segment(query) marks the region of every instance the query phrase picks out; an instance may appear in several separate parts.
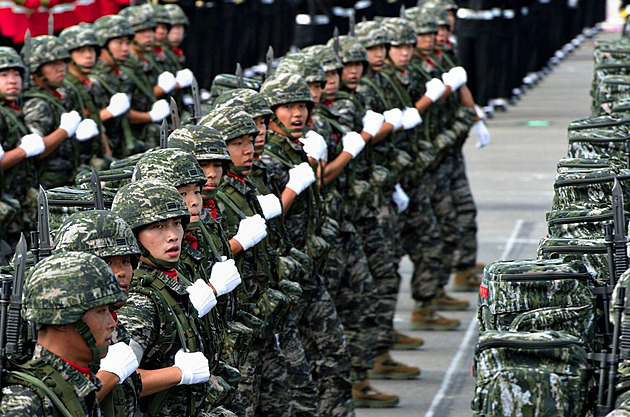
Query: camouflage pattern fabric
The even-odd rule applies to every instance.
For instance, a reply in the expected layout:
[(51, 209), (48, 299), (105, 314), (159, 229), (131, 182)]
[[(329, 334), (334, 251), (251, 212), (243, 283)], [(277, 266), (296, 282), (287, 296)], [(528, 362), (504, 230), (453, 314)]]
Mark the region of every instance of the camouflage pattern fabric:
[[(630, 179), (630, 171), (626, 170), (621, 170), (617, 175), (605, 169), (601, 169), (583, 173), (575, 172), (564, 174), (557, 174), (554, 186), (554, 196), (552, 204), (552, 209), (556, 210), (577, 209), (603, 208), (612, 206), (612, 187), (615, 176), (620, 182), (624, 191), (624, 201), (630, 201), (630, 187), (627, 183)], [(628, 203), (626, 203), (626, 210), (628, 207)]]
[(240, 107), (253, 118), (264, 116), (271, 116), (272, 112), (266, 100), (263, 95), (250, 88), (237, 88), (225, 92), (216, 98), (213, 104), (216, 107)]
[(84, 46), (94, 46), (96, 51), (98, 52), (100, 48), (100, 43), (96, 34), (91, 24), (84, 23), (82, 24), (76, 25), (65, 28), (59, 35), (59, 39), (69, 52)]
[[(605, 238), (605, 223), (613, 221), (613, 212), (609, 209), (599, 208), (601, 209), (571, 210), (557, 210), (549, 212), (546, 215), (549, 236), (556, 238), (578, 238), (582, 239), (595, 238)], [(630, 214), (625, 212), (625, 219), (630, 218)], [(626, 228), (628, 220), (626, 220)]]
[(321, 64), (313, 57), (307, 54), (297, 52), (288, 54), (283, 58), (276, 69), (276, 74), (286, 73), (291, 74), (299, 74), (307, 83), (316, 82), (326, 84), (326, 74)]
[(177, 188), (185, 185), (194, 183), (203, 186), (207, 180), (202, 169), (194, 156), (191, 154), (182, 150), (170, 148), (166, 149), (158, 149), (150, 153), (143, 156), (136, 164), (133, 176), (134, 179), (145, 178), (154, 178), (162, 180), (172, 186)]
[(568, 173), (574, 171), (578, 171), (602, 169), (607, 169), (611, 172), (618, 172), (619, 169), (625, 168), (626, 164), (617, 159), (601, 158), (590, 158), (578, 156), (579, 157), (564, 157), (559, 160), (557, 166), (557, 173), (560, 174)]
[(165, 8), (169, 16), (171, 26), (172, 25), (176, 25), (180, 24), (188, 27), (190, 23), (188, 18), (179, 5), (175, 4), (165, 4)]
[(232, 108), (227, 107), (223, 108), (216, 108), (203, 117), (199, 123), (218, 131), (226, 142), (233, 139), (247, 135), (254, 136), (258, 135), (259, 131), (252, 119), (252, 116), (243, 110), (238, 108)]
[(587, 239), (565, 238), (543, 238), (539, 244), (538, 251), (538, 256), (544, 259), (551, 259), (556, 258), (580, 261), (586, 266), (587, 270), (594, 278), (599, 285), (606, 285), (609, 280), (609, 269), (607, 257), (607, 247), (604, 239), (601, 238), (597, 239), (591, 238)]

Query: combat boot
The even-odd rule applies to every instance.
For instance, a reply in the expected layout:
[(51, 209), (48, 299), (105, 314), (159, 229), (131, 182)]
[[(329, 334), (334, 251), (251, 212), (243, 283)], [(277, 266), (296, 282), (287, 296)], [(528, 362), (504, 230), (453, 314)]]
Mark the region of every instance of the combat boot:
[(424, 341), (421, 337), (413, 337), (394, 330), (394, 343), (391, 348), (393, 350), (412, 350), (423, 345)]
[(455, 298), (447, 294), (443, 288), (440, 288), (436, 297), (431, 300), (431, 305), (434, 310), (438, 311), (451, 310), (451, 311), (458, 310), (466, 310), (470, 305), (469, 301)]
[(382, 392), (370, 386), (368, 380), (366, 379), (354, 383), (352, 387), (352, 394), (354, 401), (355, 407), (360, 408), (390, 408), (396, 406), (399, 401), (399, 397), (396, 395)]
[(476, 272), (477, 266), (474, 266), (464, 271), (457, 272), (454, 277), (451, 287), (451, 290), (457, 292), (475, 292), (479, 291), (479, 287), (481, 283), (481, 278)]
[(375, 358), (375, 362), (373, 368), (367, 372), (370, 379), (414, 379), (420, 375), (420, 370), (418, 367), (410, 366), (395, 360), (390, 356), (389, 351)]
[(411, 316), (410, 327), (411, 330), (451, 330), (460, 326), (460, 321), (457, 319), (449, 319), (435, 312), (432, 306), (428, 306), (426, 307), (420, 308), (413, 311)]

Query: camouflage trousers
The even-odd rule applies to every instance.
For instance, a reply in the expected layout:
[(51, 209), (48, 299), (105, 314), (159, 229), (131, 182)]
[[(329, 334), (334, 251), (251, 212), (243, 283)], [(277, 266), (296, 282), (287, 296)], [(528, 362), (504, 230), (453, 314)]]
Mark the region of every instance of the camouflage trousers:
[(466, 173), (466, 168), (464, 158), (460, 149), (453, 152), (453, 169), (450, 186), (456, 217), (456, 222), (458, 230), (458, 244), (454, 259), (454, 272), (463, 271), (475, 265), (477, 256), (477, 226), (476, 219), (477, 211)]
[(239, 417), (234, 413), (222, 407), (217, 407), (212, 410), (207, 412), (203, 412), (198, 414), (198, 417)]

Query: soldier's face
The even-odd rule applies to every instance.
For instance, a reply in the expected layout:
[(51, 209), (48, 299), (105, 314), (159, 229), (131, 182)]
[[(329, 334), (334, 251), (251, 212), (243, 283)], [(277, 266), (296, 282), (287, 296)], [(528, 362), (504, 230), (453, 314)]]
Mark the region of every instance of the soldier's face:
[(168, 33), (168, 27), (167, 25), (162, 23), (158, 23), (155, 32), (155, 40), (156, 42), (160, 42), (166, 39), (167, 39)]
[[(220, 184), (221, 179), (223, 175), (223, 165), (221, 161), (217, 160), (206, 160), (202, 161), (198, 161), (207, 179), (206, 185), (204, 183), (203, 190), (211, 192), (217, 190)], [(210, 199), (209, 195), (206, 199)]]
[(145, 47), (150, 47), (154, 42), (155, 34), (154, 30), (149, 28), (135, 32), (134, 41), (138, 44)]
[(413, 45), (406, 44), (408, 45), (391, 45), (388, 55), (393, 64), (397, 66), (405, 66), (409, 64), (411, 57), (413, 53)]
[(231, 140), (226, 143), (232, 162), (234, 166), (246, 169), (245, 171), (240, 171), (239, 174), (245, 176), (250, 174), (253, 161), (254, 147), (254, 140), (250, 135), (245, 135)]
[(171, 44), (176, 47), (179, 46), (183, 39), (185, 35), (185, 26), (181, 24), (177, 24), (179, 25), (173, 25), (168, 33), (168, 39)]
[(61, 83), (64, 79), (66, 75), (67, 71), (67, 63), (63, 60), (57, 60), (50, 62), (46, 63), (41, 66), (40, 69), (42, 76), (46, 78), (50, 83)]
[(343, 68), (341, 78), (345, 83), (348, 88), (353, 90), (356, 89), (358, 83), (362, 76), (363, 72), (363, 64), (360, 62), (353, 62), (351, 63), (346, 63)]
[(450, 34), (449, 26), (444, 25), (440, 25), (439, 28), (437, 36), (436, 34), (435, 44), (435, 48), (438, 50), (442, 50), (442, 46), (446, 43)]
[(436, 35), (433, 33), (429, 33), (425, 34), (417, 34), (417, 42), (416, 47), (421, 50), (429, 53), (434, 50), (435, 44), (435, 39)]
[[(96, 347), (106, 347), (112, 344), (112, 332), (115, 327), (115, 322), (108, 306), (101, 306), (90, 309), (83, 315), (82, 319), (88, 326), (94, 337)], [(84, 349), (82, 349), (81, 359), (86, 360), (88, 364), (93, 361), (91, 351), (84, 342)], [(101, 358), (105, 357), (104, 353)]]
[(119, 255), (115, 256), (111, 256), (102, 258), (107, 264), (117, 278), (121, 287), (122, 291), (128, 292), (129, 290), (132, 277), (133, 273), (133, 269), (131, 264), (131, 260), (129, 255)]
[[(122, 36), (124, 37), (114, 38), (108, 42), (107, 47), (113, 57), (117, 60), (123, 62), (127, 59), (129, 53), (130, 43), (130, 39), (126, 36)], [(103, 51), (103, 56), (107, 57), (106, 51)]]
[(387, 49), (385, 45), (377, 45), (366, 49), (368, 61), (373, 70), (378, 71), (382, 69), (385, 59), (387, 53)]
[(311, 94), (315, 103), (315, 105), (319, 104), (321, 98), (322, 92), (322, 87), (320, 82), (309, 82), (308, 85), (311, 92)]
[(0, 94), (4, 95), (4, 98), (9, 101), (13, 101), (17, 100), (22, 88), (22, 79), (21, 75), (19, 71), (15, 69), (0, 70)]
[(92, 46), (85, 46), (73, 50), (70, 54), (73, 62), (77, 64), (82, 67), (81, 70), (83, 72), (89, 73), (94, 65), (96, 61), (96, 49)]
[(259, 116), (253, 119), (253, 120), (260, 133), (256, 136), (254, 144), (255, 150), (255, 155), (259, 155), (263, 152), (261, 151), (256, 152), (256, 148), (259, 148), (265, 145), (266, 140), (266, 136), (267, 126), (265, 122), (265, 117)]
[(327, 94), (330, 95), (334, 94), (338, 91), (340, 78), (339, 74), (336, 70), (326, 71), (327, 81), (323, 91)]
[[(275, 115), (284, 126), (289, 129), (303, 129), (306, 124), (308, 116), (308, 108), (306, 102), (297, 102), (293, 103), (288, 103), (277, 107), (274, 111)], [(270, 129), (275, 131), (280, 134), (285, 135), (286, 133), (272, 120), (270, 123)], [(302, 136), (302, 132), (295, 132), (290, 135), (297, 140)]]
[(194, 184), (187, 184), (183, 186), (177, 188), (180, 194), (184, 200), (187, 206), (190, 213), (190, 222), (199, 221), (203, 203), (201, 192), (201, 185), (192, 183)]
[[(151, 254), (156, 259), (169, 262), (177, 262), (180, 256), (181, 244), (184, 234), (182, 223), (180, 218), (174, 218), (152, 223), (141, 228), (138, 234), (138, 240)], [(143, 258), (143, 261), (150, 263), (148, 260)]]

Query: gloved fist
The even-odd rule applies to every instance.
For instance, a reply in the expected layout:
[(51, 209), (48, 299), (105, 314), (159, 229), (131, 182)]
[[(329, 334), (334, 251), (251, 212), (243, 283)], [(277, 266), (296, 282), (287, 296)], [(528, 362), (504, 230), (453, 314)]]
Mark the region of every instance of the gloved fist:
[(440, 80), (436, 78), (431, 79), (433, 80), (428, 81), (425, 85), (426, 89), (425, 96), (429, 98), (432, 102), (436, 102), (442, 95), (446, 90), (444, 83)]
[(286, 188), (289, 188), (299, 195), (302, 192), (315, 181), (315, 175), (312, 168), (307, 162), (304, 162), (289, 170), (289, 180), (287, 184), (286, 183)]
[(404, 130), (411, 129), (422, 123), (422, 118), (418, 111), (415, 107), (408, 107), (403, 110), (402, 125)]
[(205, 281), (201, 279), (197, 279), (194, 284), (186, 288), (187, 293), (188, 292), (190, 301), (197, 311), (199, 317), (203, 317), (215, 307), (217, 303), (215, 294)]
[(171, 92), (176, 85), (177, 82), (174, 75), (168, 71), (164, 71), (158, 76), (158, 80), (157, 85), (166, 93)]
[(124, 342), (119, 342), (109, 346), (107, 354), (100, 362), (100, 371), (106, 371), (114, 374), (118, 376), (119, 380), (118, 384), (122, 384), (124, 380), (128, 378), (138, 368), (139, 364), (138, 360), (132, 348)]
[(442, 74), (442, 79), (444, 84), (450, 87), (452, 91), (455, 91), (461, 87), (466, 82), (467, 76), (465, 70), (461, 67), (454, 67), (449, 71)]
[(343, 151), (351, 154), (354, 159), (364, 148), (366, 143), (360, 134), (356, 132), (349, 132), (344, 134), (342, 138)]
[(87, 118), (82, 120), (77, 129), (75, 134), (77, 139), (82, 142), (91, 139), (99, 134), (98, 126), (94, 120)]
[(190, 385), (207, 382), (210, 377), (209, 363), (208, 360), (202, 352), (186, 352), (182, 349), (180, 349), (175, 356), (174, 366), (180, 369), (182, 373), (182, 379), (178, 385)]
[(267, 236), (267, 228), (265, 220), (258, 214), (244, 219), (240, 221), (237, 233), (232, 237), (240, 243), (244, 251), (254, 246)]
[(81, 117), (77, 111), (74, 110), (70, 112), (61, 114), (60, 123), (59, 127), (66, 131), (68, 138), (74, 135), (78, 127), (81, 122)]
[(180, 88), (183, 88), (188, 87), (192, 84), (193, 78), (193, 74), (191, 70), (187, 68), (177, 71), (175, 79), (177, 84), (179, 84)]
[(410, 199), (406, 193), (403, 189), (400, 184), (395, 184), (395, 190), (392, 196), (394, 201), (396, 204), (398, 209), (398, 213), (401, 213), (407, 209), (409, 205)]
[(327, 151), (327, 145), (323, 137), (318, 133), (314, 131), (308, 131), (305, 136), (299, 140), (303, 143), (303, 148), (306, 154), (310, 157), (318, 161), (323, 158)]
[(476, 147), (481, 148), (490, 145), (490, 136), (489, 131), (484, 121), (480, 120), (473, 125), (475, 132), (477, 136), (477, 142)]
[(161, 99), (154, 103), (149, 113), (150, 117), (153, 122), (159, 122), (168, 116), (170, 112), (170, 107), (168, 103), (165, 99)]
[(384, 121), (384, 116), (369, 109), (363, 117), (362, 120), (363, 125), (362, 130), (371, 136), (375, 136), (380, 129)]
[(403, 113), (399, 108), (394, 108), (383, 112), (384, 122), (394, 125), (394, 130), (398, 130), (402, 125)]
[(18, 146), (25, 151), (27, 158), (39, 155), (45, 150), (45, 144), (41, 136), (35, 133), (26, 135), (21, 138), (21, 144)]
[(282, 213), (282, 206), (278, 197), (273, 194), (268, 194), (266, 195), (258, 195), (257, 198), (262, 209), (265, 219), (268, 220), (278, 216)]
[(466, 70), (462, 67), (460, 66), (456, 66), (458, 67), (454, 67), (448, 72), (450, 73), (456, 77), (458, 84), (459, 84), (457, 88), (458, 88), (467, 83), (467, 74)]
[(110, 102), (106, 109), (114, 116), (112, 117), (117, 117), (123, 114), (129, 110), (130, 106), (130, 102), (128, 96), (124, 93), (116, 93), (110, 98)]
[(218, 297), (229, 293), (241, 283), (241, 277), (233, 259), (229, 259), (222, 257), (224, 261), (215, 263), (212, 268), (209, 281), (215, 289)]

